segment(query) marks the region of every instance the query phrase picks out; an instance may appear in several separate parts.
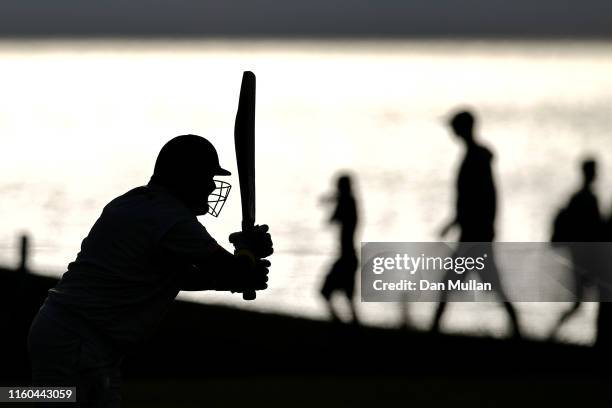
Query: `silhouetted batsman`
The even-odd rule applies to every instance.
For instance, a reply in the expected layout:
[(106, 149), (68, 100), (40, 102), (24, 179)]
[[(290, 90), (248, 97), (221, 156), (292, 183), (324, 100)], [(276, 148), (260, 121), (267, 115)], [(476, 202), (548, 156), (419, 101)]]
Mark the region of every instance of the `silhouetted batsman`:
[[(460, 242), (456, 250), (456, 254), (465, 254), (469, 247), (461, 243), (478, 242), (492, 242), (495, 234), (495, 221), (497, 202), (497, 197), (491, 162), (493, 158), (493, 154), (490, 150), (476, 142), (474, 132), (474, 125), (475, 119), (472, 113), (465, 110), (454, 115), (450, 122), (453, 133), (460, 138), (467, 150), (459, 169), (456, 187), (456, 200), (455, 217), (441, 230), (440, 234), (443, 238), (451, 228), (456, 227), (460, 229)], [(502, 289), (494, 258), (492, 244), (486, 251), (488, 257), (487, 268), (482, 271), (478, 272), (485, 282), (490, 282), (493, 288), (497, 288), (497, 293), (501, 299), (510, 319), (514, 337), (520, 337), (520, 332), (516, 312)], [(439, 325), (447, 304), (447, 294), (444, 290), (441, 294), (441, 300), (436, 311), (431, 331), (439, 332)], [(443, 281), (458, 278), (454, 271), (450, 271)], [(464, 279), (467, 274), (463, 274), (459, 277)]]
[(340, 321), (339, 316), (333, 305), (331, 297), (334, 292), (340, 292), (346, 295), (352, 315), (352, 319), (353, 323), (358, 323), (358, 319), (354, 297), (355, 277), (358, 265), (358, 260), (355, 249), (354, 238), (358, 220), (357, 206), (353, 195), (350, 176), (343, 175), (338, 178), (337, 185), (336, 207), (330, 219), (330, 223), (335, 223), (339, 224), (340, 230), (340, 255), (333, 265), (326, 277), (323, 285), (321, 289), (321, 293), (327, 303), (332, 318), (336, 321)]
[(600, 212), (597, 197), (591, 188), (597, 176), (597, 167), (594, 159), (586, 159), (581, 163), (582, 181), (581, 187), (571, 198), (569, 202), (556, 216), (554, 222), (552, 238), (553, 245), (564, 245), (568, 246), (572, 262), (572, 269), (574, 281), (574, 292), (576, 300), (570, 309), (565, 312), (551, 331), (550, 338), (554, 337), (563, 324), (578, 311), (582, 303), (585, 290), (590, 286), (594, 286), (598, 281), (598, 276), (597, 268), (600, 263), (600, 247), (581, 244), (587, 242), (599, 242), (603, 240), (604, 225)]
[(208, 213), (218, 215), (230, 189), (229, 183), (215, 180), (215, 176), (229, 176), (230, 172), (220, 167), (217, 152), (209, 141), (197, 135), (182, 135), (174, 138), (164, 145), (157, 158), (152, 177), (146, 186), (136, 187), (108, 203), (82, 243), (80, 251), (55, 288), (51, 289), (46, 300), (32, 323), (28, 340), (34, 384), (76, 386), (79, 406), (116, 407), (120, 405), (120, 366), (123, 356), (151, 333), (180, 290), (214, 290), (240, 292), (266, 289), (269, 261), (262, 259), (272, 254), (272, 242), (266, 225), (258, 226), (248, 233), (236, 232), (235, 241), (241, 255), (237, 256), (223, 249), (195, 217)]

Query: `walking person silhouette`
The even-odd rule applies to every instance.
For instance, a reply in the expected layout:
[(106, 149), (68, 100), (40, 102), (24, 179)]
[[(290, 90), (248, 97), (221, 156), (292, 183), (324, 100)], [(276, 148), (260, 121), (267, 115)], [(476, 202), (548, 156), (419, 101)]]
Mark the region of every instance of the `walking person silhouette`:
[(332, 303), (332, 294), (337, 291), (346, 295), (352, 315), (352, 322), (358, 325), (358, 317), (354, 298), (355, 276), (358, 264), (354, 241), (355, 232), (358, 222), (357, 208), (351, 185), (351, 178), (347, 175), (342, 175), (338, 178), (337, 185), (336, 206), (329, 221), (340, 225), (340, 256), (334, 263), (326, 277), (320, 292), (325, 300), (333, 320), (338, 322), (342, 321)]
[(58, 284), (52, 289), (31, 325), (28, 341), (34, 384), (42, 386), (77, 386), (77, 407), (120, 407), (120, 366), (123, 356), (135, 347), (152, 332), (180, 290), (213, 290), (238, 292), (267, 289), (269, 261), (263, 259), (273, 252), (271, 239), (266, 225), (255, 227), (254, 231), (235, 235), (236, 256), (220, 246), (196, 217), (208, 213), (217, 216), (229, 192), (230, 184), (215, 180), (214, 176), (228, 176), (230, 172), (220, 167), (217, 152), (209, 141), (197, 135), (182, 135), (174, 138), (164, 145), (157, 158), (152, 177), (146, 186), (136, 187), (107, 204), (85, 239), (75, 261), (70, 264)]
[(553, 245), (564, 245), (568, 247), (571, 258), (574, 283), (575, 302), (560, 318), (551, 331), (550, 338), (554, 338), (564, 323), (579, 310), (585, 295), (585, 289), (596, 284), (597, 280), (600, 251), (600, 247), (580, 244), (586, 242), (599, 242), (603, 240), (604, 224), (599, 208), (597, 197), (593, 191), (592, 187), (597, 177), (597, 168), (596, 161), (592, 159), (585, 159), (581, 164), (582, 184), (579, 190), (573, 194), (569, 202), (556, 216), (554, 222), (552, 238)]
[[(605, 269), (602, 271), (603, 283), (598, 287), (600, 300), (596, 324), (597, 330), (597, 334), (595, 346), (599, 348), (608, 349), (612, 343), (612, 302), (608, 301), (612, 299), (612, 267), (612, 251), (604, 250), (605, 254), (603, 259), (602, 266)], [(603, 222), (602, 239), (603, 243), (602, 248), (609, 249), (612, 242), (612, 211), (609, 212), (607, 220)]]
[[(459, 169), (456, 187), (456, 205), (454, 218), (441, 229), (440, 236), (444, 237), (453, 227), (458, 227), (460, 231), (459, 244), (454, 254), (464, 256), (469, 249), (472, 242), (489, 243), (485, 247), (488, 258), (486, 268), (479, 272), (484, 282), (490, 282), (497, 293), (509, 317), (513, 336), (520, 337), (520, 330), (516, 313), (502, 288), (494, 257), (494, 252), (491, 243), (494, 239), (497, 198), (491, 163), (493, 159), (493, 152), (475, 141), (474, 128), (475, 118), (473, 114), (467, 111), (461, 111), (453, 116), (450, 122), (450, 126), (454, 134), (464, 143), (466, 150), (465, 155)], [(443, 314), (446, 309), (448, 293), (442, 290), (440, 301), (435, 314), (432, 327), (432, 332), (438, 332)], [(456, 279), (457, 275), (451, 269), (443, 280)], [(465, 279), (466, 274), (462, 274), (460, 278)]]

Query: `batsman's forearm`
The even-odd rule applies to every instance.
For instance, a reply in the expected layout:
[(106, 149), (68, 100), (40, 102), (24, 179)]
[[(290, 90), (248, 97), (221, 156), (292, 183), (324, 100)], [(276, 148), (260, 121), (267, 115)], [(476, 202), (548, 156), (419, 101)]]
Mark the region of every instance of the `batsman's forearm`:
[(181, 277), (179, 285), (180, 290), (185, 291), (195, 291), (214, 290), (214, 281), (211, 275), (205, 272), (198, 267), (193, 264), (189, 270), (181, 271)]
[(181, 290), (190, 291), (214, 290), (227, 291), (234, 290), (242, 285), (245, 276), (249, 273), (252, 273), (254, 266), (252, 260), (244, 256), (236, 256), (221, 248), (205, 259), (195, 263), (191, 269), (187, 270), (182, 273), (180, 286)]

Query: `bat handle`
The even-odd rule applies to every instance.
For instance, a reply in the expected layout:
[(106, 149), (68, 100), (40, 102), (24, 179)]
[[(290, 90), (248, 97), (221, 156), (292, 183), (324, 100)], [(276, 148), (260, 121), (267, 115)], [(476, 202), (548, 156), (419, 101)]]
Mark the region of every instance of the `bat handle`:
[(251, 290), (243, 292), (243, 300), (248, 301), (255, 300), (256, 298), (256, 293), (254, 290)]
[[(247, 301), (251, 301), (256, 299), (256, 294), (255, 290), (249, 290), (242, 293), (243, 300)], [(245, 231), (253, 230), (254, 228), (254, 222), (253, 220), (249, 220), (247, 221), (243, 221), (242, 226), (242, 230)]]

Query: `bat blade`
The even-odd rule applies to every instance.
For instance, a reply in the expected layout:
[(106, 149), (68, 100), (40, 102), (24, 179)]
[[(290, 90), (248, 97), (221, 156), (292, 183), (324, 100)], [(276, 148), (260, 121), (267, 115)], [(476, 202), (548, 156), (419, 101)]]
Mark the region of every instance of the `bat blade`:
[(239, 179), (242, 210), (242, 231), (250, 230), (255, 224), (255, 101), (256, 79), (254, 74), (248, 70), (243, 73), (238, 107), (235, 124), (234, 138), (237, 164)]
[[(247, 231), (253, 228), (255, 224), (255, 101), (256, 79), (254, 74), (246, 70), (243, 74), (234, 131), (234, 137), (237, 165), (239, 178), (242, 212), (242, 230)], [(248, 291), (243, 293), (243, 300), (254, 300), (256, 297), (255, 291)]]

